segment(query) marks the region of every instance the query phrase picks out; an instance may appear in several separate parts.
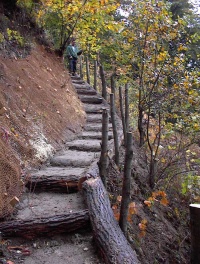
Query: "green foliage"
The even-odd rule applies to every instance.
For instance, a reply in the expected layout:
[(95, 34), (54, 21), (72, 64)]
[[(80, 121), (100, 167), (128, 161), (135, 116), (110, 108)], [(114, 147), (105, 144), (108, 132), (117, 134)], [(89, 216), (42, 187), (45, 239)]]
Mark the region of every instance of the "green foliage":
[(182, 185), (181, 183), (182, 188), (181, 191), (183, 195), (188, 195), (192, 193), (194, 194), (196, 189), (197, 193), (198, 193), (200, 189), (200, 176), (194, 175), (192, 173), (188, 173), (188, 175), (185, 175), (182, 180)]
[(8, 40), (11, 41), (15, 40), (20, 47), (24, 47), (25, 45), (25, 39), (22, 37), (18, 31), (12, 30), (8, 28), (7, 27), (7, 32)]
[(0, 44), (4, 42), (5, 39), (3, 34), (0, 32)]

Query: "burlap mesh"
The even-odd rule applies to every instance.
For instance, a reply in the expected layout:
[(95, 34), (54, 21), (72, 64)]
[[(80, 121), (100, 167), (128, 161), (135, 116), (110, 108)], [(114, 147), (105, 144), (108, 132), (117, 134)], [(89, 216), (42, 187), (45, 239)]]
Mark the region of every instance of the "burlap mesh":
[(0, 218), (3, 218), (7, 216), (14, 211), (14, 207), (12, 202), (15, 198), (19, 198), (20, 195), (22, 190), (22, 185), (20, 179), (20, 166), (19, 162), (15, 157), (11, 150), (9, 150), (9, 145), (5, 142), (1, 140), (0, 141), (0, 150), (1, 148), (0, 157)]

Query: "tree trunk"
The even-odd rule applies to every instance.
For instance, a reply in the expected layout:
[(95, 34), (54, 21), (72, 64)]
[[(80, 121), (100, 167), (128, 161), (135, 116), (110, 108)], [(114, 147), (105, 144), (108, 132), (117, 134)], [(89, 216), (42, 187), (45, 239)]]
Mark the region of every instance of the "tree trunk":
[(191, 237), (191, 264), (199, 264), (200, 262), (200, 204), (190, 204), (190, 219)]
[(140, 141), (139, 145), (141, 148), (144, 144), (145, 140), (145, 133), (143, 125), (143, 109), (141, 105), (140, 104), (139, 102), (138, 109), (138, 128), (140, 137)]
[(115, 91), (116, 87), (114, 86), (116, 86), (115, 81), (115, 74), (114, 72), (111, 76), (111, 93), (113, 93), (115, 97)]
[(126, 128), (126, 132), (130, 131), (129, 130), (129, 100), (128, 87), (128, 83), (126, 83), (125, 88), (125, 118)]
[(106, 82), (105, 77), (104, 70), (102, 65), (100, 65), (99, 70), (100, 70), (100, 74), (102, 85), (102, 96), (107, 102), (107, 97)]
[(157, 166), (158, 160), (153, 157), (152, 157), (150, 162), (150, 166), (149, 179), (149, 184), (152, 189), (154, 188), (155, 184), (155, 176), (157, 172)]
[(87, 83), (90, 84), (90, 75), (89, 64), (89, 60), (87, 55), (86, 58), (86, 73), (87, 79)]
[(109, 199), (107, 195), (106, 191), (100, 178), (92, 178), (83, 182), (83, 189), (84, 189), (89, 211), (95, 241), (104, 259), (106, 264), (120, 264), (124, 263), (129, 264), (138, 264), (137, 256), (127, 241), (118, 224), (114, 217), (113, 211), (112, 211)]
[(126, 127), (125, 118), (123, 106), (123, 99), (122, 92), (122, 88), (120, 85), (119, 89), (119, 93), (120, 107), (121, 117), (123, 129), (124, 141), (124, 143), (125, 147), (127, 143), (126, 144), (127, 140), (126, 138), (127, 134)]
[(108, 163), (108, 126), (109, 120), (108, 113), (106, 109), (103, 109), (102, 116), (102, 139), (101, 150), (101, 154), (99, 164), (98, 162), (100, 176), (105, 187), (106, 188), (107, 173)]
[(82, 62), (83, 58), (84, 57), (80, 56), (80, 78), (83, 79), (83, 63)]
[(111, 113), (111, 117), (113, 132), (114, 141), (115, 153), (115, 162), (118, 167), (119, 165), (119, 147), (118, 136), (116, 123), (115, 116), (115, 107), (114, 94), (111, 93), (110, 95), (110, 99)]
[(88, 210), (80, 210), (80, 211), (47, 217), (23, 220), (16, 220), (4, 222), (0, 223), (0, 229), (3, 235), (7, 237), (10, 236), (17, 236), (32, 237), (51, 234), (51, 236), (59, 233), (70, 232), (84, 227), (85, 226), (89, 225), (89, 219)]
[(97, 71), (98, 67), (97, 60), (95, 60), (94, 63), (94, 85), (93, 87), (96, 91), (97, 89)]
[(133, 143), (132, 134), (133, 133), (129, 132), (127, 134), (127, 139), (126, 152), (125, 159), (124, 174), (122, 192), (122, 198), (120, 212), (120, 217), (119, 224), (121, 228), (125, 235), (126, 237), (127, 235), (127, 222), (128, 212), (130, 200), (131, 179), (132, 157), (133, 159)]

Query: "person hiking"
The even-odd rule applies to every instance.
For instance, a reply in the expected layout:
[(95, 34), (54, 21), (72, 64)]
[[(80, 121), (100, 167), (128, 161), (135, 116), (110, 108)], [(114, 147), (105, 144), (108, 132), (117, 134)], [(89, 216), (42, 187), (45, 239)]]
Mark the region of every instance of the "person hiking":
[(69, 69), (70, 73), (74, 76), (76, 73), (76, 67), (77, 63), (78, 55), (81, 55), (82, 51), (77, 48), (76, 43), (74, 39), (72, 39), (70, 44), (67, 46), (66, 53), (68, 59), (69, 65)]

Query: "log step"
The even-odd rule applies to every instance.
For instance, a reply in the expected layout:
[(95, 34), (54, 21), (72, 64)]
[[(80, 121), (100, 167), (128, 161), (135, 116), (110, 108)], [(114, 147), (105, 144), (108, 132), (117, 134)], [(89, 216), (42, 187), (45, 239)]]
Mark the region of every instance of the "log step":
[(102, 121), (102, 114), (87, 114), (86, 119), (87, 117), (87, 123), (91, 122), (92, 123), (101, 123)]
[(81, 84), (75, 83), (73, 83), (73, 86), (77, 89), (83, 88), (82, 89), (84, 88), (85, 89), (91, 89), (91, 86), (89, 84), (85, 83)]
[(47, 168), (34, 172), (34, 171), (30, 173), (30, 177), (27, 182), (26, 185), (31, 191), (50, 191), (68, 193), (77, 192), (78, 190), (78, 182), (80, 178), (84, 175), (85, 169), (83, 168), (58, 167), (57, 167), (47, 167)]
[(78, 150), (82, 151), (99, 152), (101, 150), (101, 146), (100, 145), (101, 141), (99, 140), (94, 140), (96, 139), (91, 140), (79, 139), (81, 140), (77, 139), (79, 140), (75, 140), (66, 144), (70, 150)]
[(101, 104), (103, 100), (102, 97), (98, 96), (94, 96), (82, 95), (80, 96), (79, 94), (79, 99), (80, 99), (82, 103), (93, 104)]
[(72, 79), (72, 83), (75, 84), (86, 84), (84, 83), (86, 82), (81, 79)]
[(81, 81), (83, 81), (80, 76), (76, 76), (78, 75), (74, 76), (72, 74), (71, 78), (72, 82)]
[(3, 236), (8, 237), (18, 236), (27, 238), (32, 239), (37, 236), (41, 236), (46, 235), (51, 236), (56, 235), (62, 233), (69, 233), (73, 231), (85, 228), (89, 225), (89, 218), (88, 209), (80, 210), (73, 212), (65, 213), (51, 216), (47, 217), (37, 217), (29, 219), (19, 219), (3, 222), (0, 223), (0, 229)]
[[(97, 139), (101, 140), (102, 138), (102, 134), (101, 132), (87, 131), (83, 131), (81, 135), (82, 139)], [(108, 138), (109, 140), (113, 138), (113, 133), (111, 132), (108, 133)]]
[(103, 108), (104, 109), (108, 109), (109, 112), (109, 107), (104, 105), (105, 104), (93, 105), (89, 104), (85, 104), (84, 106), (85, 110), (86, 113), (91, 114), (97, 114), (102, 113)]
[(89, 166), (91, 163), (96, 157), (94, 153), (93, 152), (89, 152), (70, 150), (68, 150), (59, 155), (54, 156), (50, 161), (50, 164), (53, 166), (63, 166), (78, 167), (82, 167)]
[[(89, 123), (85, 125), (84, 128), (85, 131), (93, 131), (102, 132), (102, 124), (100, 123), (94, 124), (96, 123), (93, 124)], [(108, 124), (110, 125), (108, 127), (110, 132), (112, 129), (112, 124)]]
[(94, 89), (90, 89), (78, 88), (80, 89), (76, 89), (77, 93), (81, 95), (96, 95), (97, 93)]

